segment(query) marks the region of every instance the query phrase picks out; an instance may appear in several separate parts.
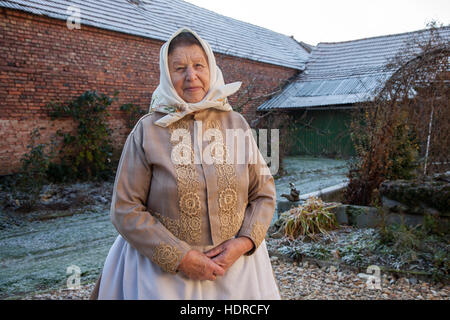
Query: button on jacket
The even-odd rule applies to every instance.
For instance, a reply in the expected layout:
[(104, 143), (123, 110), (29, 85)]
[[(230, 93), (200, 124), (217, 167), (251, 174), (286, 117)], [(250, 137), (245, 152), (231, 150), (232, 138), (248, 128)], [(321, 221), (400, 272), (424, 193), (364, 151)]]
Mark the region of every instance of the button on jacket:
[[(233, 237), (246, 236), (252, 240), (254, 248), (245, 255), (251, 255), (262, 242), (272, 219), (275, 210), (276, 196), (274, 180), (251, 134), (245, 140), (244, 144), (232, 143), (227, 137), (227, 131), (236, 133), (237, 139), (243, 138), (243, 132), (251, 133), (250, 127), (242, 115), (234, 111), (224, 111), (213, 109), (206, 109), (196, 113), (190, 114), (164, 128), (153, 124), (165, 114), (154, 112), (146, 115), (139, 120), (127, 138), (123, 150), (116, 175), (110, 213), (112, 222), (122, 237), (126, 240), (142, 254), (150, 259), (165, 271), (175, 273), (184, 255), (195, 246), (217, 245)], [(228, 163), (225, 157), (230, 154), (237, 157)], [(206, 161), (205, 155), (211, 154), (212, 161)], [(180, 161), (187, 158), (191, 161)]]

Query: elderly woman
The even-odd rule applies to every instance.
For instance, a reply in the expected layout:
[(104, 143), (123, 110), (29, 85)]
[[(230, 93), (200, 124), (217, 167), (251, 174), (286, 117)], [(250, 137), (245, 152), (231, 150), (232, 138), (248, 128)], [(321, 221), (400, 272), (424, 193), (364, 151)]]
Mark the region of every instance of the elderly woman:
[[(257, 147), (247, 121), (229, 105), (227, 97), (239, 89), (241, 82), (225, 85), (221, 71), (217, 66), (210, 45), (189, 28), (180, 28), (162, 47), (160, 53), (160, 84), (153, 94), (150, 113), (140, 119), (126, 140), (116, 174), (110, 214), (112, 222), (119, 233), (107, 256), (101, 276), (92, 295), (91, 299), (281, 299), (273, 274), (264, 238), (274, 212), (276, 196), (273, 178)], [(245, 143), (232, 143), (237, 138)]]

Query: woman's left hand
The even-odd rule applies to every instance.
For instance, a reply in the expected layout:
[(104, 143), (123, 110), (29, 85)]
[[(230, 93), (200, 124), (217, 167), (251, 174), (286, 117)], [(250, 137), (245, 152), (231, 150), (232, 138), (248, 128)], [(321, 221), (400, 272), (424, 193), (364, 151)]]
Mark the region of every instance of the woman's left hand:
[(241, 257), (244, 254), (249, 251), (253, 248), (253, 242), (249, 238), (245, 237), (239, 237), (228, 240), (224, 242), (218, 246), (206, 252), (205, 251), (205, 255), (212, 259), (215, 263), (222, 267), (225, 271), (233, 265), (235, 261)]

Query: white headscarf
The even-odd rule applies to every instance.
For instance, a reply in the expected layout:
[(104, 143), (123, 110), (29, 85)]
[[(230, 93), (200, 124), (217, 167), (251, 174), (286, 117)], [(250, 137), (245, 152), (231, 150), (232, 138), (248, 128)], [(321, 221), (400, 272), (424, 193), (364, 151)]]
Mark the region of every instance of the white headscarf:
[[(237, 91), (243, 82), (235, 82), (225, 85), (222, 73), (216, 63), (213, 52), (209, 44), (198, 36), (195, 32), (185, 26), (176, 31), (166, 43), (161, 47), (160, 54), (160, 83), (152, 96), (149, 112), (158, 111), (168, 114), (154, 123), (162, 127), (166, 127), (182, 118), (188, 114), (202, 109), (213, 108), (226, 111), (231, 111), (232, 109), (228, 102), (227, 97)], [(182, 32), (189, 32), (195, 36), (199, 41), (208, 58), (210, 77), (210, 86), (209, 90), (201, 102), (193, 103), (188, 103), (181, 98), (177, 93), (172, 83), (169, 71), (168, 62), (168, 49), (172, 39)]]

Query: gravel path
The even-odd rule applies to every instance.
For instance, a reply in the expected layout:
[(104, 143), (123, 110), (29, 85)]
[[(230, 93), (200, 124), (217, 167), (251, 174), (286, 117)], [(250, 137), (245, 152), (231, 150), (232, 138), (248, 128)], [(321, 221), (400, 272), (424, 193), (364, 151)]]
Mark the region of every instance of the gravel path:
[(309, 262), (305, 262), (300, 264), (282, 261), (276, 257), (271, 258), (274, 271), (280, 290), (281, 295), (283, 300), (385, 300), (449, 300), (450, 286), (434, 285), (428, 283), (417, 279), (414, 283), (409, 283), (409, 279), (401, 278), (395, 280), (386, 275), (381, 275), (381, 279), (379, 289), (370, 289), (366, 283), (367, 279), (360, 277), (357, 273), (346, 270), (340, 270), (334, 267), (321, 268)]
[[(319, 268), (316, 264), (309, 262), (298, 263), (289, 261), (273, 256), (271, 259), (274, 272), (280, 291), (283, 300), (378, 300), (449, 300), (450, 286), (435, 285), (419, 280), (412, 283), (407, 278), (392, 279), (386, 275), (381, 276), (380, 289), (369, 289), (366, 283), (366, 279), (359, 277), (357, 273), (346, 270), (340, 270), (334, 267)], [(83, 285), (79, 290), (63, 289), (56, 291), (25, 296), (23, 300), (84, 300), (88, 299), (95, 283)]]

